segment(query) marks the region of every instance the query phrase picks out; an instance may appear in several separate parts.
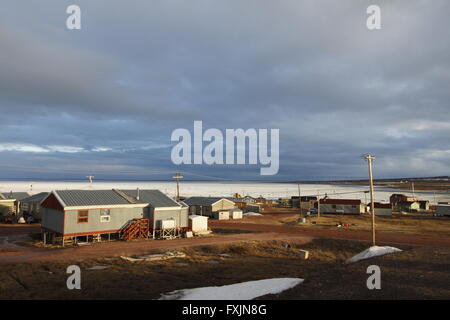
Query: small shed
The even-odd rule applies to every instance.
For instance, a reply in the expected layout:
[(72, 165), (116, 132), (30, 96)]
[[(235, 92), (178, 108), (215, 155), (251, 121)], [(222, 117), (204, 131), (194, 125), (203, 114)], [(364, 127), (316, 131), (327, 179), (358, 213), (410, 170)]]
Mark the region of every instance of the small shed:
[(245, 212), (254, 212), (259, 213), (261, 210), (261, 206), (257, 204), (253, 204), (251, 205), (247, 205), (245, 209)]
[(230, 218), (233, 219), (242, 219), (243, 217), (243, 211), (239, 209), (234, 209), (230, 210)]
[(189, 229), (193, 231), (191, 232), (195, 232), (193, 233), (207, 231), (208, 229), (208, 217), (204, 216), (196, 215), (190, 215), (189, 218)]
[(230, 211), (228, 210), (224, 210), (226, 211), (218, 211), (213, 213), (213, 217), (218, 220), (229, 220), (230, 218)]
[(235, 202), (232, 201), (226, 198), (214, 197), (192, 197), (185, 199), (185, 203), (189, 206), (189, 213), (192, 215), (202, 215), (212, 217), (218, 216), (218, 211), (227, 211), (236, 208)]
[(445, 204), (441, 203), (437, 205), (436, 210), (436, 214), (444, 216), (450, 216), (450, 204)]
[[(374, 203), (375, 211), (375, 216), (392, 216), (392, 205), (389, 203), (382, 203), (376, 202)], [(367, 212), (370, 213), (370, 209), (371, 205), (370, 202), (367, 207)]]
[(418, 212), (420, 209), (420, 203), (417, 201), (403, 201), (405, 202), (400, 202), (397, 206), (399, 211), (404, 212)]

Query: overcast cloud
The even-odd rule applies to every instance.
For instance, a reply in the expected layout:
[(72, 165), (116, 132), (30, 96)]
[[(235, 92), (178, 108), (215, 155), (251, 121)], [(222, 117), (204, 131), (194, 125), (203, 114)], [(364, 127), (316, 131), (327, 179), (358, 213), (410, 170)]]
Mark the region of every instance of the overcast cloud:
[[(369, 152), (376, 155), (375, 177), (386, 177), (450, 175), (450, 153), (450, 2), (446, 0), (423, 1), (241, 0), (64, 1), (58, 0), (27, 1), (5, 0), (0, 3), (0, 178), (83, 178), (87, 173), (106, 179), (169, 179), (175, 170), (184, 172), (189, 179), (269, 179), (273, 180), (366, 178), (366, 167), (360, 155)], [(171, 132), (177, 128), (193, 129), (193, 120), (202, 120), (205, 128), (280, 128), (280, 171), (276, 177), (260, 177), (259, 166), (175, 166), (170, 162)], [(377, 3), (382, 9), (382, 30), (370, 31), (366, 28), (366, 7)], [(69, 4), (78, 4), (82, 11), (82, 30), (66, 30), (66, 9)]]

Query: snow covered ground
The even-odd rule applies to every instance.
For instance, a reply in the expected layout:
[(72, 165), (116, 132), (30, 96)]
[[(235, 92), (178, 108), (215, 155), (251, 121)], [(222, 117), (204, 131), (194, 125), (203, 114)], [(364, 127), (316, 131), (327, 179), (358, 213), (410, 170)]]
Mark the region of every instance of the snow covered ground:
[(191, 289), (187, 289), (177, 290), (166, 294), (162, 294), (160, 300), (250, 300), (268, 294), (276, 294), (296, 286), (305, 280), (298, 278), (274, 278), (272, 279), (268, 279), (239, 283), (230, 285), (211, 287), (206, 287)]
[(262, 216), (262, 214), (253, 212), (248, 212), (243, 214), (245, 215), (243, 216)]
[(374, 257), (383, 255), (397, 252), (401, 252), (403, 250), (394, 247), (386, 246), (372, 246), (351, 258), (346, 261), (347, 264), (356, 262), (362, 260), (368, 259)]
[[(243, 195), (250, 195), (256, 197), (260, 195), (269, 198), (273, 198), (298, 196), (298, 189), (296, 184), (282, 183), (244, 182), (192, 182), (182, 181), (180, 185), (180, 191), (182, 196), (231, 196), (235, 193), (239, 193)], [(124, 181), (95, 181), (91, 186), (86, 181), (40, 181), (36, 182), (24, 181), (0, 181), (0, 192), (23, 191), (33, 194), (45, 191), (72, 189), (110, 189), (114, 188), (125, 189), (158, 189), (172, 197), (176, 195), (176, 186), (175, 182), (169, 181), (130, 182)], [(319, 191), (321, 195), (327, 194), (333, 198), (361, 199), (363, 201), (369, 201), (369, 196), (362, 191), (368, 190), (367, 186), (344, 186), (320, 184), (305, 184), (301, 186), (301, 195), (316, 195)], [(388, 201), (389, 197), (394, 191), (383, 188), (376, 188), (375, 201)], [(431, 192), (426, 193), (416, 192), (416, 195), (435, 204), (434, 194)], [(436, 193), (436, 201), (450, 201), (450, 195)], [(409, 193), (402, 190), (401, 193)]]

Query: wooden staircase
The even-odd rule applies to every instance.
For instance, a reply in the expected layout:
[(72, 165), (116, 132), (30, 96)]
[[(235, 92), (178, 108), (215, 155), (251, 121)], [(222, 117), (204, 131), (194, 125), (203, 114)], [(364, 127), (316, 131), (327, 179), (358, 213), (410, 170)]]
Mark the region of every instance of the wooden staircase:
[(149, 219), (143, 218), (139, 219), (135, 219), (131, 220), (129, 224), (124, 228), (121, 231), (121, 239), (126, 240), (130, 240), (134, 238), (148, 238), (149, 236)]

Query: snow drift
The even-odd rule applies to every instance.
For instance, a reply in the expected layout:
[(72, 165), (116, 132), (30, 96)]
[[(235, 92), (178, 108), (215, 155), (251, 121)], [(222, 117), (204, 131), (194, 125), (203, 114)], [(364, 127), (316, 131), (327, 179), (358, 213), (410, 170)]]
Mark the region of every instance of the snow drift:
[(262, 214), (253, 212), (248, 212), (243, 214), (245, 215), (243, 216), (262, 216)]
[(354, 256), (346, 261), (347, 264), (356, 262), (361, 260), (368, 259), (374, 257), (383, 255), (397, 252), (401, 252), (403, 250), (394, 247), (386, 246), (381, 247), (379, 246), (373, 246), (369, 248)]
[(166, 294), (162, 294), (160, 300), (250, 300), (268, 294), (276, 294), (296, 286), (305, 280), (298, 278), (274, 278), (272, 279), (267, 279), (240, 283), (229, 285), (197, 288), (193, 289), (187, 289), (177, 290)]

